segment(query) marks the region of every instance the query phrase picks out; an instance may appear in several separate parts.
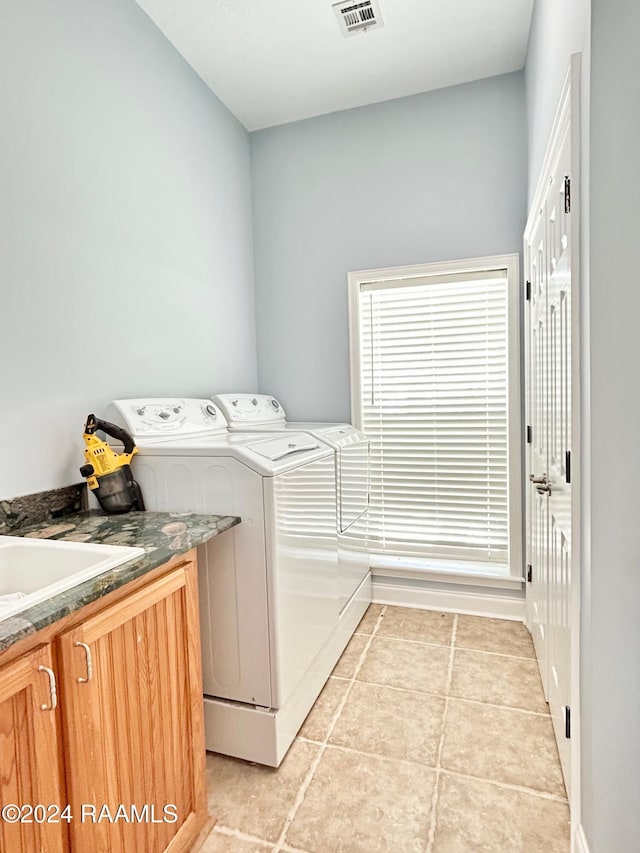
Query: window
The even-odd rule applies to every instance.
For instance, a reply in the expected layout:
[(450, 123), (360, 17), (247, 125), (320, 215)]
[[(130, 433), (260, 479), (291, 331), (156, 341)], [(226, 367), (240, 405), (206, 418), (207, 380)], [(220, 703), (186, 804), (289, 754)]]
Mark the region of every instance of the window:
[(373, 565), (403, 565), (410, 568), (507, 577), (521, 575), (519, 351), (517, 289), (518, 276), (517, 255), (350, 274), (352, 377), (352, 409), (354, 421), (371, 439), (371, 485), (370, 528)]

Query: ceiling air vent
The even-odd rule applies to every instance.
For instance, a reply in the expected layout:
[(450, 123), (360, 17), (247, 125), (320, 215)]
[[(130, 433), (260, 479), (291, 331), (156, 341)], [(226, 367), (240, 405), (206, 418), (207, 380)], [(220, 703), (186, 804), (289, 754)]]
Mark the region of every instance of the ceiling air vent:
[(354, 0), (344, 0), (333, 5), (337, 17), (342, 31), (345, 36), (351, 35), (358, 32), (363, 32), (370, 28), (382, 26), (383, 22), (378, 5), (377, 0), (363, 0), (363, 2), (354, 2)]

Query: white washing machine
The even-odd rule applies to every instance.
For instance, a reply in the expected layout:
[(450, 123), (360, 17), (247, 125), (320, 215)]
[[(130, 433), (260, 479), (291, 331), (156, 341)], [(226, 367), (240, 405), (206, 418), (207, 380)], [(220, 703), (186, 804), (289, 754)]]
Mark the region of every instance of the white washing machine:
[(187, 399), (116, 400), (108, 410), (108, 418), (131, 432), (139, 449), (132, 466), (149, 510), (199, 512), (241, 516), (242, 523), (198, 549), (206, 744), (210, 750), (278, 767), (369, 603), (370, 586), (366, 579), (349, 607), (341, 612), (335, 525), (335, 474), (333, 450), (304, 432), (229, 434), (224, 417), (211, 401)]
[(368, 542), (368, 519), (370, 472), (370, 444), (366, 435), (348, 423), (287, 422), (284, 407), (271, 395), (238, 393), (217, 395), (212, 398), (224, 414), (231, 432), (247, 432), (267, 430), (305, 432), (329, 445), (335, 452), (336, 490), (336, 521), (339, 561), (340, 606), (344, 608), (359, 588), (362, 581), (369, 573)]

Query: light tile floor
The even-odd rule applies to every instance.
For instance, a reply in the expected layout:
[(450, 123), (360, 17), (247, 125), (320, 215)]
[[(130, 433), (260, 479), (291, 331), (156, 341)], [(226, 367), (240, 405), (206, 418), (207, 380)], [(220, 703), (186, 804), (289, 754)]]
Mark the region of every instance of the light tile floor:
[(521, 623), (372, 604), (366, 614), (278, 771), (210, 753), (207, 760), (210, 811), (219, 821), (202, 848), (203, 853), (265, 853), (269, 851), (304, 851), (308, 853), (523, 853), (567, 853), (569, 849), (569, 812), (551, 725), (529, 635)]

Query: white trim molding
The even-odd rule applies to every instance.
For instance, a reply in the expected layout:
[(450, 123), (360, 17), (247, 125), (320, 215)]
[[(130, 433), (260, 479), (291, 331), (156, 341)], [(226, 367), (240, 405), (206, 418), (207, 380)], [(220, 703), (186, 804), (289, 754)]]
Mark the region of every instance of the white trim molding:
[(582, 824), (578, 824), (575, 832), (573, 848), (574, 853), (589, 853), (589, 849)]
[(374, 603), (407, 607), (518, 621), (525, 622), (525, 598), (507, 589), (503, 595), (489, 593), (478, 587), (469, 589), (461, 588), (448, 588), (443, 584), (412, 581), (405, 580), (393, 582), (386, 578), (377, 576), (372, 570), (372, 599)]

